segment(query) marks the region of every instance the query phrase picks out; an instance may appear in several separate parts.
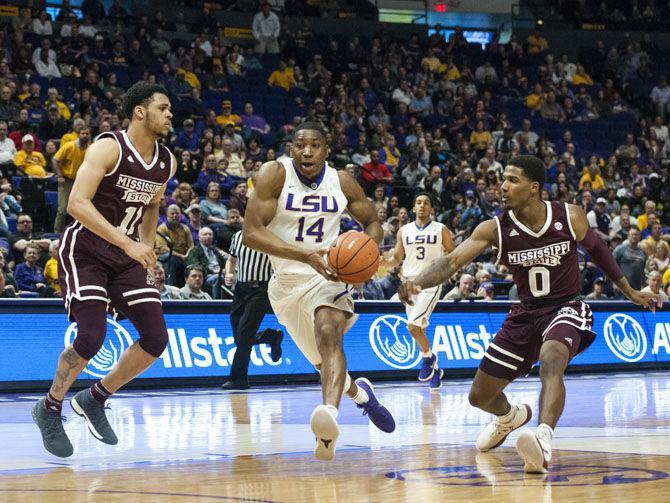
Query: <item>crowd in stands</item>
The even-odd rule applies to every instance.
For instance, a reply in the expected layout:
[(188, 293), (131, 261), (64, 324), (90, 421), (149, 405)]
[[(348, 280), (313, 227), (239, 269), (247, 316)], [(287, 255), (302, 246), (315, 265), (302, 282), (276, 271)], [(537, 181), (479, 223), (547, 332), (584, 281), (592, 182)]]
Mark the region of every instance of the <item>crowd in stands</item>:
[[(634, 288), (662, 289), (670, 284), (670, 228), (668, 165), (670, 161), (667, 116), (670, 87), (664, 78), (639, 101), (633, 90), (663, 53), (647, 35), (616, 47), (586, 47), (579, 62), (551, 52), (551, 44), (539, 30), (522, 40), (513, 35), (510, 43), (468, 44), (460, 28), (447, 38), (439, 25), (429, 37), (398, 38), (383, 27), (368, 37), (327, 37), (313, 33), (308, 17), (288, 29), (274, 5), (261, 5), (253, 21), (253, 41), (233, 44), (207, 14), (193, 26), (184, 26), (183, 15), (168, 20), (162, 13), (132, 19), (117, 1), (107, 13), (90, 0), (82, 23), (63, 8), (56, 20), (25, 10), (0, 29), (0, 156), (4, 178), (0, 182), (0, 234), (6, 238), (4, 296), (24, 290), (40, 296), (59, 295), (48, 265), (52, 244), (65, 223), (64, 204), (90, 138), (102, 132), (126, 128), (128, 121), (120, 107), (125, 88), (140, 78), (163, 84), (169, 91), (174, 113), (174, 134), (164, 140), (178, 160), (177, 175), (170, 183), (161, 213), (156, 243), (160, 264), (154, 271), (163, 298), (219, 298), (227, 285), (221, 275), (232, 235), (242, 227), (248, 197), (253, 193), (255, 176), (262, 163), (290, 155), (292, 129), (304, 119), (321, 122), (327, 130), (331, 164), (356, 176), (373, 203), (385, 232), (383, 250), (393, 248), (399, 227), (411, 221), (412, 199), (418, 190), (433, 195), (436, 219), (449, 227), (458, 245), (480, 222), (499, 214), (501, 175), (507, 160), (518, 154), (536, 155), (546, 163), (548, 180), (541, 197), (583, 206), (592, 227), (608, 242)], [(515, 299), (516, 291), (509, 274), (490, 251), (455, 276), (443, 288), (444, 299)], [(46, 233), (57, 214), (55, 234), (32, 234), (34, 199), (26, 195), (40, 178), (46, 190), (59, 196), (42, 227)], [(586, 255), (582, 255), (583, 294), (596, 299), (622, 297)], [(391, 298), (400, 282), (399, 270), (382, 271), (363, 287), (363, 298)], [(344, 216), (342, 231), (359, 227), (351, 217)], [(166, 37), (166, 32), (190, 33), (191, 39)]]

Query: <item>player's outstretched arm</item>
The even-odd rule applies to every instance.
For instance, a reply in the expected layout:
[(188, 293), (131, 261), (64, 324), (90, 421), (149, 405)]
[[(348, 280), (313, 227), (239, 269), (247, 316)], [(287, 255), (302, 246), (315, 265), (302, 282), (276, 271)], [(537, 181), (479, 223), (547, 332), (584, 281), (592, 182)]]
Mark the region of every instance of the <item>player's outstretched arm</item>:
[(412, 281), (406, 281), (401, 284), (398, 292), (400, 299), (403, 303), (412, 305), (411, 298), (423, 289), (441, 285), (457, 271), (473, 260), (487, 248), (497, 243), (498, 239), (496, 222), (492, 220), (487, 220), (476, 227), (471, 236), (454, 249), (451, 253), (434, 261), (427, 267)]
[(396, 245), (388, 258), (384, 257), (381, 259), (383, 260), (382, 264), (389, 269), (396, 267), (400, 264), (403, 259), (405, 255), (404, 245), (402, 235), (402, 228), (400, 228), (397, 233)]
[(352, 216), (363, 228), (365, 233), (377, 242), (377, 244), (381, 244), (384, 236), (382, 227), (378, 219), (373, 205), (367, 198), (362, 188), (348, 172), (339, 170), (338, 174), (342, 190), (347, 198), (348, 202), (347, 209)]
[(119, 247), (132, 258), (138, 261), (145, 267), (150, 267), (156, 259), (152, 249), (140, 243), (134, 241), (120, 230), (112, 225), (93, 205), (92, 200), (101, 182), (106, 174), (114, 169), (120, 154), (118, 145), (114, 139), (102, 138), (88, 147), (83, 163), (79, 169), (69, 198), (67, 212), (89, 230), (110, 243)]
[(613, 281), (625, 296), (635, 304), (649, 308), (653, 313), (657, 307), (661, 309), (663, 302), (660, 295), (636, 290), (628, 282), (608, 247), (595, 231), (590, 228), (584, 211), (581, 207), (574, 205), (569, 205), (569, 213), (570, 223), (577, 241), (586, 249), (594, 263)]
[(278, 199), (285, 181), (285, 174), (284, 167), (279, 163), (272, 161), (263, 165), (260, 169), (256, 180), (254, 192), (247, 204), (243, 229), (243, 243), (248, 247), (276, 257), (307, 263), (319, 273), (328, 279), (334, 279), (333, 274), (327, 270), (324, 256), (327, 252), (327, 249), (311, 251), (301, 249), (282, 240), (267, 228), (277, 211)]

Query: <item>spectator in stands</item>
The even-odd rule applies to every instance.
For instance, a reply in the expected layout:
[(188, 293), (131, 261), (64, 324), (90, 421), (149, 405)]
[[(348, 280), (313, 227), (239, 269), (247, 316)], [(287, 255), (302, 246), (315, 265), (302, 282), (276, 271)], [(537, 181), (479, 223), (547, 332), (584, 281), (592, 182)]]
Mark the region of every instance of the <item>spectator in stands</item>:
[(193, 203), (184, 211), (188, 219), (186, 224), (190, 231), (195, 246), (199, 245), (199, 232), (203, 226), (202, 217), (202, 212), (199, 203)]
[(52, 104), (49, 105), (46, 118), (39, 126), (38, 136), (46, 140), (58, 140), (68, 132), (68, 125), (66, 121), (61, 118), (57, 104)]
[(532, 92), (526, 96), (525, 102), (527, 107), (533, 111), (539, 111), (541, 108), (545, 100), (545, 94), (541, 84), (537, 83), (533, 88)]
[(4, 274), (0, 274), (0, 298), (17, 298), (17, 296), (15, 288), (12, 284), (8, 284)]
[(283, 88), (288, 91), (297, 85), (293, 68), (288, 67), (284, 60), (280, 60), (277, 69), (272, 72), (268, 78), (268, 86), (278, 86)]
[(625, 144), (621, 145), (616, 149), (615, 153), (620, 167), (625, 168), (629, 168), (632, 164), (637, 162), (641, 154), (639, 149), (635, 143), (635, 137), (633, 133), (630, 132), (626, 134), (626, 140)]
[(72, 131), (67, 133), (62, 136), (60, 141), (61, 145), (71, 141), (77, 140), (79, 136), (79, 132), (86, 126), (86, 122), (81, 118), (76, 118), (73, 122)]
[(200, 138), (198, 134), (195, 130), (195, 122), (190, 118), (183, 121), (183, 129), (177, 136), (175, 143), (175, 149), (179, 152), (183, 150), (188, 150), (193, 155), (199, 155), (200, 151)]
[(658, 80), (658, 84), (654, 86), (650, 94), (650, 98), (656, 109), (656, 113), (661, 116), (667, 116), (667, 104), (670, 99), (670, 86), (666, 75), (661, 75)]
[(226, 224), (220, 226), (216, 233), (216, 239), (217, 247), (224, 252), (228, 253), (232, 237), (236, 232), (242, 229), (243, 219), (238, 209), (232, 207), (228, 209)]
[(44, 269), (44, 276), (47, 286), (53, 289), (59, 296), (61, 293), (58, 277), (58, 262), (59, 258), (58, 251), (60, 241), (57, 239), (52, 241), (49, 246), (49, 252), (50, 258), (46, 263)]
[(646, 261), (646, 256), (644, 250), (639, 246), (640, 240), (640, 232), (636, 227), (631, 227), (628, 233), (627, 241), (618, 246), (613, 252), (614, 256), (631, 286), (636, 289), (640, 289), (642, 286)]
[(58, 181), (58, 208), (53, 230), (58, 233), (62, 232), (65, 226), (67, 215), (67, 207), (71, 190), (78, 170), (83, 162), (86, 151), (90, 143), (90, 129), (85, 126), (79, 132), (79, 139), (63, 144), (53, 157), (52, 161), (52, 165)]
[(31, 216), (25, 213), (19, 213), (16, 222), (16, 232), (9, 236), (9, 244), (12, 250), (12, 254), (16, 260), (17, 264), (23, 261), (23, 254), (28, 244), (34, 244), (38, 246), (40, 250), (40, 262), (43, 263), (48, 259), (49, 246), (52, 240), (44, 238), (39, 232), (33, 232), (33, 220)]
[(492, 143), (492, 138), (491, 133), (484, 128), (484, 120), (478, 120), (475, 125), (475, 129), (471, 132), (469, 140), (470, 146), (476, 152), (478, 157), (482, 158), (486, 150)]
[(611, 223), (611, 217), (607, 211), (607, 200), (603, 197), (597, 197), (596, 204), (592, 210), (587, 213), (587, 221), (589, 222), (589, 226), (597, 231), (603, 239), (607, 240)]
[(603, 277), (599, 277), (594, 280), (593, 284), (593, 288), (592, 292), (585, 296), (585, 300), (607, 300), (608, 298), (604, 291), (604, 286), (606, 282)]
[(480, 208), (474, 191), (468, 190), (465, 194), (465, 208), (462, 214), (460, 225), (465, 229), (471, 231), (479, 224), (482, 219), (483, 215), (481, 208)]
[(552, 120), (560, 122), (564, 122), (566, 119), (565, 113), (562, 106), (557, 102), (555, 93), (550, 91), (546, 95), (546, 100), (541, 104), (540, 109), (540, 114), (544, 120)]
[(636, 223), (639, 230), (641, 231), (648, 227), (649, 224), (648, 219), (649, 215), (656, 214), (656, 203), (652, 200), (646, 200), (643, 208), (644, 212), (637, 217)]
[(35, 144), (33, 138), (30, 134), (25, 134), (22, 139), (22, 148), (18, 151), (14, 160), (14, 164), (23, 170), (28, 176), (41, 177), (47, 177), (48, 175), (45, 169), (46, 167), (46, 161), (42, 153), (34, 150)]
[(379, 183), (387, 184), (386, 187), (390, 187), (393, 177), (386, 165), (379, 161), (380, 156), (378, 151), (374, 150), (370, 153), (370, 162), (363, 165), (360, 171), (361, 183), (367, 194), (370, 194)]
[(576, 69), (572, 76), (571, 80), (573, 85), (578, 86), (583, 86), (581, 85), (589, 86), (593, 85), (593, 80), (589, 74), (587, 74), (582, 64), (577, 64)]
[(182, 212), (180, 207), (175, 204), (171, 204), (167, 210), (167, 221), (158, 226), (156, 235), (155, 252), (159, 259), (163, 263), (168, 275), (167, 283), (176, 286), (180, 286), (184, 273), (185, 265), (184, 261), (189, 249), (193, 246), (193, 241), (191, 233), (187, 226), (180, 223)]
[(532, 55), (541, 53), (548, 50), (549, 47), (548, 42), (541, 34), (539, 29), (536, 28), (533, 33), (528, 36), (526, 41), (527, 47), (527, 52)]
[(221, 152), (215, 152), (218, 159), (226, 158), (226, 153), (223, 144), (227, 138), (232, 143), (232, 152), (241, 156), (242, 156), (245, 150), (245, 144), (241, 135), (236, 132), (235, 123), (231, 121), (224, 125), (224, 131), (221, 137)]
[(14, 123), (19, 120), (19, 113), (21, 109), (20, 105), (16, 101), (12, 100), (12, 91), (10, 87), (4, 84), (0, 89), (0, 120)]
[(37, 35), (51, 36), (53, 33), (53, 27), (50, 19), (48, 15), (44, 9), (42, 9), (38, 12), (37, 17), (32, 19), (31, 28), (33, 33)]
[(17, 151), (14, 142), (7, 137), (8, 131), (8, 125), (6, 121), (0, 121), (0, 164), (13, 163), (16, 157)]
[(244, 107), (244, 113), (242, 117), (241, 116), (243, 126), (250, 129), (253, 132), (260, 134), (266, 134), (270, 131), (271, 127), (270, 126), (263, 117), (254, 114), (253, 104), (247, 102)]
[(419, 181), (423, 180), (429, 173), (427, 169), (420, 164), (418, 158), (410, 159), (406, 167), (402, 170), (401, 175), (405, 182), (408, 187), (412, 188), (418, 186)]
[(260, 146), (258, 139), (253, 136), (247, 140), (246, 145), (246, 156), (245, 160), (250, 159), (254, 162), (264, 162), (266, 157), (266, 149)]
[(59, 112), (60, 117), (66, 121), (70, 119), (71, 115), (70, 110), (64, 102), (59, 99), (59, 94), (57, 89), (52, 87), (48, 89), (47, 95), (47, 99), (45, 103), (45, 109), (49, 110), (52, 105), (56, 105)]
[(242, 180), (237, 183), (234, 188), (231, 194), (228, 207), (229, 211), (233, 209), (237, 209), (242, 217), (244, 217), (247, 203), (247, 184), (246, 180)]
[(33, 67), (37, 68), (39, 62), (47, 66), (49, 66), (53, 63), (55, 66), (57, 58), (55, 50), (51, 48), (51, 39), (48, 37), (43, 37), (41, 41), (41, 45), (33, 51), (31, 59)]
[(486, 281), (481, 283), (477, 292), (476, 297), (484, 301), (491, 301), (495, 300), (495, 288), (493, 283), (489, 281)]
[(83, 22), (79, 28), (79, 35), (89, 39), (93, 39), (96, 35), (98, 31), (96, 27), (93, 24), (93, 20), (91, 16), (85, 16)]
[(279, 47), (278, 40), (281, 30), (281, 24), (279, 18), (271, 9), (270, 4), (266, 1), (261, 2), (261, 10), (254, 16), (252, 24), (252, 30), (253, 36), (256, 41), (255, 50), (258, 53), (266, 53), (275, 54), (279, 53)]
[(531, 123), (530, 119), (524, 119), (522, 122), (522, 128), (513, 135), (518, 143), (519, 141), (519, 137), (524, 134), (527, 139), (527, 144), (531, 149), (535, 149), (537, 142), (539, 139), (539, 135), (531, 129)]
[(216, 121), (220, 126), (224, 126), (230, 122), (234, 123), (236, 127), (241, 127), (242, 123), (240, 116), (232, 112), (232, 102), (226, 99), (222, 101), (222, 113), (216, 117)]
[(580, 190), (584, 189), (585, 184), (588, 183), (590, 184), (590, 189), (596, 192), (599, 192), (605, 190), (605, 184), (603, 179), (600, 174), (599, 166), (595, 163), (590, 163), (587, 168), (587, 172), (580, 178), (579, 185)]
[(227, 163), (227, 173), (232, 176), (241, 177), (245, 177), (246, 175), (241, 158), (233, 151), (233, 142), (227, 137), (222, 140), (223, 159), (225, 159)]
[(157, 261), (151, 270), (151, 273), (153, 278), (154, 284), (159, 292), (161, 299), (168, 300), (180, 300), (182, 297), (180, 290), (174, 286), (166, 284), (165, 271), (161, 262)]
[(473, 291), (474, 287), (474, 279), (472, 275), (468, 274), (463, 274), (460, 278), (457, 286), (453, 287), (441, 300), (460, 300), (473, 298), (475, 296)]
[(24, 262), (18, 264), (15, 270), (14, 277), (20, 290), (23, 291), (37, 293), (41, 297), (54, 297), (54, 289), (46, 285), (43, 270), (37, 263), (40, 256), (41, 248), (36, 244), (28, 243), (24, 250)]
[(667, 295), (663, 289), (661, 288), (662, 284), (662, 274), (658, 271), (655, 270), (648, 273), (646, 281), (647, 285), (640, 291), (644, 292), (653, 293), (660, 296), (664, 302), (669, 300)]
[(201, 267), (205, 273), (205, 282), (208, 291), (212, 292), (214, 298), (218, 298), (218, 281), (221, 270), (225, 265), (226, 259), (222, 253), (216, 248), (214, 241), (214, 234), (211, 228), (207, 227), (202, 227), (199, 232), (199, 243), (189, 250), (186, 260), (187, 266), (197, 265)]
[(189, 265), (185, 271), (185, 277), (186, 283), (180, 290), (183, 299), (190, 300), (212, 300), (211, 296), (206, 292), (201, 289), (204, 283), (205, 272), (201, 266), (197, 265)]
[(200, 203), (203, 219), (206, 225), (210, 226), (214, 229), (220, 225), (225, 224), (227, 220), (227, 209), (220, 199), (221, 191), (217, 182), (211, 182), (207, 185), (206, 196)]

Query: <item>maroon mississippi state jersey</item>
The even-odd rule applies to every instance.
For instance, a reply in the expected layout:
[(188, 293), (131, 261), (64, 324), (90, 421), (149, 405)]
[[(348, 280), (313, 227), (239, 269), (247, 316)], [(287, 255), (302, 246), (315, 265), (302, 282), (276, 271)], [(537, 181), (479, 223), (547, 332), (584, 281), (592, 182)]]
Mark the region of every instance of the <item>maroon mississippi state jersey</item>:
[(114, 169), (103, 178), (92, 200), (93, 205), (109, 222), (130, 237), (136, 238), (138, 227), (142, 220), (144, 211), (147, 205), (169, 179), (173, 170), (171, 154), (165, 146), (155, 143), (154, 157), (148, 165), (132, 144), (125, 131), (101, 133), (96, 140), (109, 137), (114, 138), (120, 149), (120, 156)]
[(538, 232), (534, 232), (523, 224), (516, 216), (512, 209), (495, 218), (498, 228), (498, 261), (510, 268), (521, 301), (538, 301), (542, 304), (551, 304), (553, 300), (560, 301), (580, 294), (581, 283), (575, 235), (570, 222), (567, 204), (556, 201), (547, 203), (546, 222)]

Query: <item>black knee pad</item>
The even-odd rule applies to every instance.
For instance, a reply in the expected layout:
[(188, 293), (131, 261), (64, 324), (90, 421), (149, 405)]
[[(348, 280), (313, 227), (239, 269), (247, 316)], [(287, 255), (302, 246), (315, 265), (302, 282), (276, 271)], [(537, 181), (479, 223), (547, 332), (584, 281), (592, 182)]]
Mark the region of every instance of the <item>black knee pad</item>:
[(106, 314), (107, 304), (101, 301), (87, 301), (83, 302), (73, 299), (70, 309), (71, 314), (77, 323), (77, 334), (72, 344), (73, 348), (79, 356), (87, 360), (92, 359), (98, 352), (102, 346), (105, 339), (106, 331)]
[(156, 358), (160, 357), (167, 346), (168, 342), (168, 336), (167, 331), (158, 332), (157, 330), (152, 333), (145, 333), (140, 335), (139, 344), (143, 350)]

